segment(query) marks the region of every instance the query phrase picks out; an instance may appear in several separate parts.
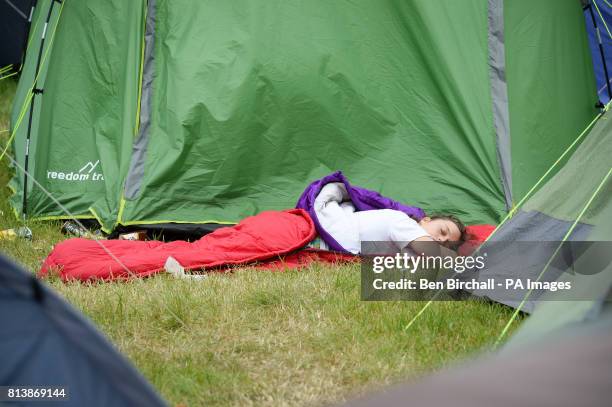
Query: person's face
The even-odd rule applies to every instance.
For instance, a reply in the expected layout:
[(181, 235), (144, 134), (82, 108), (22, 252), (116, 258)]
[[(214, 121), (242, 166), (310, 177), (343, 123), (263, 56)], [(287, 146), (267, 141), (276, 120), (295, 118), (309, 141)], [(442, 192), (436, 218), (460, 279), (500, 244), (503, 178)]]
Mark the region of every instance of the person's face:
[(432, 219), (428, 217), (424, 217), (419, 223), (422, 228), (435, 240), (443, 244), (449, 242), (458, 242), (461, 237), (461, 232), (455, 223), (446, 219)]

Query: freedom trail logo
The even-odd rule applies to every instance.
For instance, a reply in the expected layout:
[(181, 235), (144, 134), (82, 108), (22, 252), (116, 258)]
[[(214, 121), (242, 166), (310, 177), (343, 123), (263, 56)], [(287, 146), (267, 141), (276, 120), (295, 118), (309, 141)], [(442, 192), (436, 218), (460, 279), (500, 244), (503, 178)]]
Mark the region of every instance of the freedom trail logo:
[(47, 179), (54, 180), (59, 180), (77, 182), (95, 181), (99, 181), (103, 182), (104, 180), (103, 174), (95, 171), (99, 164), (100, 160), (95, 161), (97, 162), (91, 162), (91, 161), (86, 164), (77, 172), (47, 171)]

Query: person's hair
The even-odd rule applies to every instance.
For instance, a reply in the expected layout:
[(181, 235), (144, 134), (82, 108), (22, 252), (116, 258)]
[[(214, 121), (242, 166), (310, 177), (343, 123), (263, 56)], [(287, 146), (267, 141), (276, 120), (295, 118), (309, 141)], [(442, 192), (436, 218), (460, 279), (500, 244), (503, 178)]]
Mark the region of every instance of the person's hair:
[(466, 227), (460, 219), (453, 215), (447, 214), (434, 214), (429, 217), (433, 220), (438, 219), (446, 220), (450, 221), (456, 225), (460, 233), (460, 237), (458, 241), (449, 242), (449, 248), (456, 251), (467, 239)]

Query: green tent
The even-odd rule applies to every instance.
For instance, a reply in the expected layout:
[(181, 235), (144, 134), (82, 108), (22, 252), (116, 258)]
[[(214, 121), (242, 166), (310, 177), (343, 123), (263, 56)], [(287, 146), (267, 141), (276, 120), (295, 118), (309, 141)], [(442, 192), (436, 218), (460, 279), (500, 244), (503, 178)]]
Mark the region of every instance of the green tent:
[[(533, 342), (553, 339), (557, 336), (580, 332), (587, 325), (597, 325), (600, 321), (612, 319), (612, 243), (612, 186), (612, 179), (608, 179), (607, 186), (607, 192), (603, 192), (599, 199), (594, 200), (596, 210), (600, 218), (598, 224), (592, 228), (584, 240), (593, 243), (572, 266), (561, 275), (557, 280), (571, 282), (573, 289), (569, 292), (557, 292), (548, 294), (536, 302), (533, 313), (522, 325), (505, 347), (512, 348)], [(608, 145), (612, 145), (612, 130), (608, 135)], [(612, 166), (609, 162), (608, 154), (608, 168), (612, 171)]]
[[(481, 281), (492, 278), (498, 281), (519, 277), (525, 281), (569, 281), (574, 288), (568, 291), (566, 300), (573, 304), (573, 310), (579, 312), (582, 306), (591, 307), (594, 300), (600, 301), (612, 286), (612, 256), (612, 134), (612, 112), (606, 111), (598, 119), (588, 133), (584, 133), (579, 141), (584, 140), (575, 151), (568, 150), (569, 159), (554, 176), (545, 182), (538, 191), (521, 205), (513, 216), (498, 229), (487, 243), (479, 249), (483, 252), (491, 251), (487, 266), (478, 273)], [(532, 312), (541, 303), (547, 303), (549, 299), (539, 297), (542, 293), (528, 289), (512, 290), (501, 287), (496, 290), (475, 290), (474, 294), (484, 296), (527, 312)], [(563, 295), (555, 293), (555, 301)], [(603, 271), (602, 266), (608, 267), (608, 272)], [(564, 313), (564, 318), (572, 314)]]
[(595, 116), (596, 87), (580, 0), (539, 0), (335, 1), (284, 1), (91, 0), (37, 1), (30, 41), (12, 115), (13, 147), (17, 163), (33, 176), (15, 171), (12, 202), (17, 214), (39, 219), (96, 217), (108, 232), (120, 225), (168, 223), (232, 223), (262, 210), (292, 207), (307, 183), (340, 168), (354, 184), (376, 190), (392, 198), (433, 211), (453, 212), (469, 223), (498, 222)]

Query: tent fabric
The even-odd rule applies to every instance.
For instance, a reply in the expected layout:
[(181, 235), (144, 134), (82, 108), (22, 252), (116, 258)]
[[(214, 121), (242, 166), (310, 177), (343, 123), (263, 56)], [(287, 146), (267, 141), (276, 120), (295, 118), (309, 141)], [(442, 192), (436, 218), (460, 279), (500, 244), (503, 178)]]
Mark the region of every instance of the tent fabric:
[(506, 74), (510, 117), (513, 193), (515, 200), (521, 199), (561, 154), (584, 129), (597, 112), (594, 106), (597, 101), (592, 59), (589, 51), (585, 23), (580, 1), (566, 0), (513, 0), (504, 2), (504, 20), (506, 51)]
[[(596, 230), (599, 241), (612, 241), (612, 228), (601, 227), (612, 219), (612, 183), (610, 157), (612, 157), (612, 123), (610, 119), (611, 112), (606, 112), (596, 123), (584, 140), (559, 171), (529, 199), (525, 202), (521, 209), (493, 235), (488, 244), (495, 247), (492, 251), (496, 258), (489, 257), (488, 266), (479, 273), (480, 279), (493, 278), (499, 279), (520, 277), (526, 279), (536, 280), (559, 245), (554, 243), (564, 241), (589, 241)], [(499, 242), (539, 242), (521, 254), (521, 258), (529, 259), (530, 265), (524, 264), (519, 271), (514, 263), (517, 261), (512, 245), (508, 245), (507, 250), (500, 249)], [(560, 278), (567, 278), (566, 271), (574, 264), (554, 261), (542, 277), (540, 281), (556, 281)], [(509, 298), (507, 289), (487, 294), (488, 298), (516, 307), (523, 301), (526, 292), (517, 290), (515, 298)], [(533, 312), (540, 299), (535, 293), (527, 297), (522, 307), (522, 311)], [(476, 290), (473, 294), (484, 295), (481, 291)], [(481, 251), (488, 251), (488, 246), (484, 245)]]
[[(492, 278), (499, 282), (503, 282), (507, 278), (518, 278), (535, 280), (539, 277), (539, 281), (556, 281), (570, 264), (555, 262), (551, 264), (543, 275), (539, 276), (548, 261), (573, 223), (562, 221), (537, 212), (521, 212), (516, 215), (492, 236), (489, 243), (484, 245), (480, 250), (488, 253), (487, 267), (478, 273), (476, 277), (483, 281)], [(531, 293), (523, 304), (521, 304), (528, 290), (515, 290), (511, 292), (503, 287), (499, 287), (494, 290), (475, 290), (471, 293), (477, 296), (483, 296), (511, 307), (516, 308), (520, 305), (523, 312), (531, 313), (541, 299), (538, 292)], [(578, 242), (583, 241), (593, 227), (585, 224), (578, 224), (568, 240)], [(515, 251), (519, 247), (524, 250), (520, 255)], [(526, 242), (522, 246), (517, 242)]]
[(120, 355), (106, 338), (94, 328), (93, 324), (29, 272), (23, 271), (0, 255), (0, 325), (2, 329), (0, 336), (0, 349), (2, 353), (2, 362), (0, 366), (0, 383), (5, 386), (59, 386), (67, 388), (69, 400), (45, 401), (44, 405), (73, 406), (166, 406), (165, 402), (158, 396), (151, 386), (124, 357)]
[(146, 23), (145, 27), (144, 42), (143, 69), (141, 91), (142, 97), (140, 106), (139, 125), (138, 135), (134, 142), (130, 165), (126, 179), (125, 188), (125, 197), (129, 199), (133, 199), (139, 194), (144, 175), (144, 163), (146, 156), (152, 117), (152, 90), (154, 73), (154, 58), (155, 34), (156, 12), (156, 0), (149, 0), (147, 4)]
[(346, 177), (339, 171), (328, 175), (309, 184), (299, 198), (296, 207), (306, 210), (309, 214), (314, 223), (318, 234), (331, 250), (342, 252), (348, 252), (321, 224), (315, 206), (315, 202), (319, 194), (324, 186), (330, 183), (341, 182), (345, 187), (349, 198), (357, 211), (380, 209), (392, 209), (400, 211), (418, 221), (425, 217), (425, 213), (421, 208), (405, 205), (389, 198), (383, 196), (377, 192), (351, 185)]
[(497, 155), (500, 167), (501, 181), (505, 198), (506, 210), (510, 210), (513, 204), (512, 191), (511, 149), (510, 140), (508, 93), (506, 78), (506, 69), (504, 39), (504, 0), (488, 0), (488, 32), (489, 64), (491, 87), (492, 110), (494, 126), (496, 132), (497, 146)]
[[(26, 158), (26, 139), (30, 137), (28, 170), (73, 216), (98, 218), (106, 230), (138, 224), (195, 223), (230, 224), (264, 210), (281, 210), (291, 206), (307, 182), (341, 168), (352, 182), (394, 199), (433, 211), (453, 213), (469, 223), (495, 223), (505, 214), (509, 192), (502, 179), (512, 180), (511, 196), (521, 196), (595, 115), (596, 91), (582, 12), (578, 0), (509, 1), (493, 2), (503, 14), (504, 59), (495, 68), (506, 73), (510, 150), (500, 151), (500, 131), (494, 120), (489, 34), (501, 30), (490, 25), (490, 0), (427, 2), (381, 2), (273, 1), (257, 7), (249, 2), (129, 1), (67, 0), (53, 9), (37, 86), (45, 92), (34, 97), (32, 112), (21, 113), (37, 71), (35, 62), (41, 43), (42, 25), (53, 0), (40, 0), (11, 119), (12, 129), (22, 119), (12, 144), (20, 166)], [(19, 174), (11, 181), (13, 209), (34, 219), (63, 218), (69, 216), (28, 178), (24, 209), (24, 176)]]
[[(218, 229), (193, 243), (178, 241), (167, 243), (156, 241), (130, 241), (120, 240), (98, 241), (77, 238), (67, 240), (58, 244), (46, 259), (39, 274), (44, 275), (56, 270), (63, 280), (122, 279), (133, 277), (145, 277), (162, 271), (167, 258), (171, 256), (187, 269), (210, 269), (225, 266), (240, 265), (276, 259), (306, 246), (316, 235), (314, 224), (307, 213), (299, 208), (285, 211), (268, 211), (245, 219), (235, 226)], [(323, 260), (331, 258), (323, 256)]]
[[(426, 159), (416, 164), (416, 151), (422, 151), (425, 158), (432, 155), (430, 150), (410, 137), (412, 120), (427, 126), (440, 126), (455, 134), (439, 152), (449, 154), (461, 137), (444, 116), (438, 122), (425, 99), (414, 112), (399, 112), (398, 106), (412, 106), (421, 94), (428, 100), (430, 67), (446, 72), (452, 68), (446, 63), (416, 66), (419, 50), (409, 45), (415, 33), (405, 32), (411, 21), (394, 22), (398, 13), (404, 21), (418, 10), (429, 22), (434, 16), (434, 9), (410, 10), (398, 3), (381, 7), (373, 2), (356, 7), (348, 2), (332, 5), (327, 2), (276, 2), (260, 8), (247, 2), (211, 8), (208, 3), (189, 4), (189, 14), (176, 12), (188, 7), (184, 1), (174, 1), (174, 7), (158, 7), (157, 19), (155, 61), (156, 80), (153, 85), (153, 110), (161, 113), (153, 117), (141, 196), (125, 200), (124, 218), (155, 218), (164, 212), (174, 216), (190, 216), (194, 207), (202, 208), (214, 220), (236, 220), (263, 209), (282, 209), (301, 192), (304, 180), (316, 178), (338, 168), (359, 177), (359, 185), (384, 186), (381, 192), (396, 199), (417, 182), (422, 190), (426, 188), (420, 178), (431, 176), (423, 167)], [(478, 24), (486, 33), (486, 3), (467, 9), (450, 4), (453, 20), (433, 26), (457, 29), (456, 16), (477, 13)], [(497, 163), (494, 154), (483, 170), (491, 189), (480, 193), (500, 199)], [(466, 59), (468, 55), (486, 60), (486, 44), (477, 44), (474, 48), (461, 47), (466, 54), (457, 56)], [(395, 85), (395, 78), (423, 75), (410, 83), (417, 98)], [(487, 94), (486, 65), (481, 63), (482, 82), (465, 78)], [(494, 151), (493, 139), (484, 143), (474, 139), (475, 151), (468, 153), (476, 159), (486, 143)], [(461, 98), (461, 105), (479, 115), (478, 102), (465, 106), (466, 98)], [(464, 78), (472, 75), (453, 64), (453, 74)], [(442, 95), (435, 91), (437, 101), (446, 114), (457, 115), (444, 107)], [(175, 164), (158, 166), (162, 154)], [(400, 181), (396, 175), (402, 172), (416, 174)], [(488, 122), (477, 121), (483, 132), (489, 131)], [(398, 182), (381, 185), (393, 173)], [(195, 181), (208, 187), (200, 190), (190, 187)], [(453, 82), (453, 87), (463, 88), (468, 82)], [(402, 150), (415, 159), (398, 156)], [(473, 129), (465, 129), (477, 140)], [(172, 27), (183, 27), (181, 31), (168, 30)]]
[(567, 270), (558, 280), (571, 282), (574, 291), (580, 293), (582, 298), (579, 300), (562, 291), (550, 294), (535, 304), (533, 314), (521, 326), (510, 339), (505, 348), (512, 349), (538, 341), (545, 341), (555, 337), (580, 332), (585, 326), (596, 324), (599, 320), (612, 317), (612, 264), (609, 244), (600, 242), (612, 242), (612, 201), (608, 195), (608, 200), (602, 212), (603, 217), (599, 223), (590, 230), (583, 240), (590, 242), (599, 242), (590, 247), (572, 266), (573, 271)]

